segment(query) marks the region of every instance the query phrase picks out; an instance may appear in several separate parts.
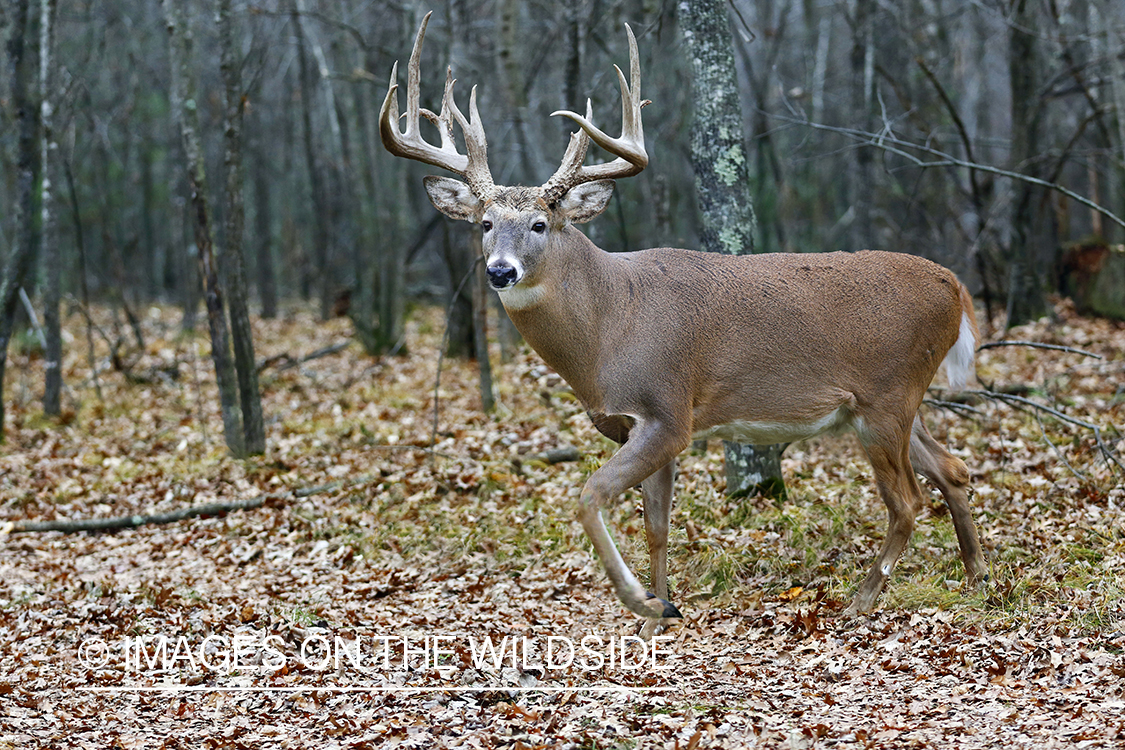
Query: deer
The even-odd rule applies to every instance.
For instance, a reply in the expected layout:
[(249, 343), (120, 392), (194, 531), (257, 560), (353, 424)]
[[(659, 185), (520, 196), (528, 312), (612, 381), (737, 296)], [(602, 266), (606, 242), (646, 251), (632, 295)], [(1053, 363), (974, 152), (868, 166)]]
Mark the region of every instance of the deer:
[[(590, 101), (585, 116), (567, 110), (551, 113), (577, 123), (557, 170), (541, 187), (495, 185), (487, 163), (487, 144), (473, 86), (467, 118), (454, 102), (452, 70), (447, 70), (440, 114), (420, 107), (420, 57), (429, 14), (417, 32), (407, 71), (405, 130), (400, 129), (397, 61), (379, 115), (380, 138), (389, 153), (448, 170), (463, 179), (427, 175), (423, 184), (434, 207), (448, 217), (480, 225), (487, 279), (523, 339), (568, 383), (599, 432), (620, 446), (586, 481), (578, 501), (578, 517), (622, 606), (644, 619), (645, 638), (683, 618), (667, 592), (667, 549), (677, 456), (696, 439), (719, 438), (755, 444), (791, 443), (824, 433), (855, 432), (870, 464), (888, 516), (888, 531), (873, 564), (844, 614), (870, 612), (908, 543), (923, 499), (915, 471), (934, 483), (949, 508), (969, 586), (988, 579), (988, 569), (969, 506), (968, 466), (934, 439), (918, 415), (924, 395), (943, 361), (951, 389), (962, 390), (971, 372), (979, 335), (971, 295), (950, 270), (915, 255), (879, 251), (728, 255), (667, 247), (612, 254), (601, 249), (576, 227), (603, 212), (618, 180), (636, 175), (648, 165), (641, 115), (640, 68), (636, 38), (627, 24), (630, 79), (616, 66), (622, 101), (622, 135), (613, 137), (594, 126)], [(603, 520), (601, 509), (629, 489), (640, 485), (652, 589), (644, 587), (623, 559)], [(609, 162), (583, 164), (591, 141), (614, 158)], [(440, 146), (423, 139), (419, 129), (423, 117), (438, 127)], [(463, 132), (464, 155), (456, 147), (454, 123)]]

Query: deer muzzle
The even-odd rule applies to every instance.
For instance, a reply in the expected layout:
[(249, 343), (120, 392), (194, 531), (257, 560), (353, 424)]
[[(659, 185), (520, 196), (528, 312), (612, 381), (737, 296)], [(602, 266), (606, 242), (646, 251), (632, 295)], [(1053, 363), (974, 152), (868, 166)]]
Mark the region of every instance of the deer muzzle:
[(518, 268), (505, 260), (499, 260), (488, 265), (487, 269), (487, 273), (490, 284), (494, 290), (499, 291), (505, 290), (516, 284), (519, 280), (520, 274)]

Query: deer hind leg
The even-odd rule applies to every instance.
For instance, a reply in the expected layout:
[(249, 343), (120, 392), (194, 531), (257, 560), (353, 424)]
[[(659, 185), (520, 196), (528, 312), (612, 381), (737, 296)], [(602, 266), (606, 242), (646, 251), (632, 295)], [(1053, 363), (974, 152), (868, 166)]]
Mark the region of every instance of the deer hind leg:
[(939, 489), (950, 511), (960, 548), (961, 556), (966, 570), (967, 582), (971, 585), (988, 578), (988, 569), (968, 503), (969, 472), (964, 462), (952, 455), (931, 436), (920, 417), (916, 415), (913, 424), (910, 443), (910, 458), (914, 470), (928, 479)]
[(668, 600), (667, 571), (667, 544), (669, 529), (675, 471), (675, 459), (667, 463), (646, 479), (641, 484), (644, 501), (644, 517), (650, 561), (650, 584), (655, 595), (664, 600)]
[(878, 490), (888, 510), (888, 529), (886, 538), (873, 566), (859, 588), (846, 613), (853, 614), (871, 610), (894, 566), (904, 550), (913, 531), (916, 512), (921, 505), (921, 492), (909, 462), (909, 443), (905, 434), (900, 433), (894, 440), (864, 440), (863, 445), (873, 469)]
[[(664, 473), (690, 439), (686, 431), (671, 430), (654, 422), (638, 422), (630, 432), (626, 444), (590, 477), (582, 491), (580, 503), (580, 520), (606, 570), (618, 598), (627, 609), (651, 621), (645, 627), (667, 623), (682, 616), (670, 602), (646, 590), (625, 563), (605, 525), (600, 509), (606, 502), (617, 497), (626, 490), (644, 482), (658, 472)], [(649, 484), (655, 488), (665, 480), (659, 477)], [(667, 499), (670, 505), (670, 480)], [(663, 538), (666, 545), (666, 524)], [(662, 567), (664, 555), (659, 555)]]

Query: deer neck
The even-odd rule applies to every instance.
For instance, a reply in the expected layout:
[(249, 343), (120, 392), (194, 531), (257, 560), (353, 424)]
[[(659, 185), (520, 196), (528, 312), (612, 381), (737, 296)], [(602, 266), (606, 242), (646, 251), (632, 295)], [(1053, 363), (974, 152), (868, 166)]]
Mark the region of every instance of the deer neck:
[(562, 376), (588, 408), (599, 409), (601, 405), (596, 382), (597, 366), (600, 358), (605, 326), (613, 319), (614, 300), (618, 300), (612, 266), (612, 256), (599, 248), (577, 229), (567, 225), (552, 241), (535, 275), (539, 281), (516, 297), (503, 296), (502, 300), (511, 320), (524, 338), (546, 363)]

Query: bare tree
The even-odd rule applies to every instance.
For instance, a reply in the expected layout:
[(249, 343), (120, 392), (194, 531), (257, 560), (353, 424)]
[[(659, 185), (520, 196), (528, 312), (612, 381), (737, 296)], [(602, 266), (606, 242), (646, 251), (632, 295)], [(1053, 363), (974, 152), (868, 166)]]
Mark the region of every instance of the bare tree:
[(56, 59), (54, 53), (57, 0), (40, 0), (40, 115), (42, 131), (41, 142), (41, 229), (43, 240), (43, 263), (45, 274), (44, 303), (44, 324), (46, 331), (44, 412), (51, 416), (60, 414), (62, 383), (62, 341), (59, 309), (60, 295), (61, 257), (54, 200), (57, 170), (57, 144), (54, 131), (54, 113), (56, 97), (55, 82)]
[[(293, 28), (297, 43), (301, 97), (301, 108), (305, 156), (311, 192), (313, 216), (313, 259), (318, 267), (307, 271), (318, 273), (320, 281), (319, 300), (322, 320), (331, 316), (332, 298), (330, 216), (327, 189), (316, 149), (313, 128), (313, 114), (315, 105), (315, 77), (318, 70), (309, 59), (310, 41), (307, 37), (304, 24), (303, 0), (291, 0), (291, 15)], [(328, 108), (329, 116), (335, 118), (335, 111), (333, 106)]]
[(29, 277), (35, 258), (34, 206), (35, 166), (38, 133), (32, 104), (29, 94), (30, 64), (27, 58), (28, 0), (15, 0), (7, 49), (8, 64), (12, 83), (12, 100), (18, 134), (16, 170), (16, 199), (14, 209), (14, 226), (13, 241), (0, 283), (0, 443), (4, 437), (3, 379), (6, 367), (8, 347), (14, 327), (19, 291)]
[(247, 454), (262, 454), (265, 450), (265, 439), (252, 332), (248, 311), (243, 248), (244, 214), (242, 153), (242, 131), (244, 95), (241, 76), (241, 61), (235, 47), (235, 25), (231, 16), (231, 0), (219, 0), (217, 18), (221, 44), (221, 68), (224, 81), (224, 126), (226, 186), (225, 243), (223, 258), (229, 290), (227, 297), (230, 313), (234, 359), (240, 398), (244, 447)]
[(169, 42), (172, 88), (172, 110), (179, 117), (191, 197), (193, 223), (210, 329), (212, 359), (216, 372), (226, 444), (235, 457), (244, 457), (246, 448), (242, 428), (235, 369), (231, 358), (228, 327), (214, 252), (202, 147), (199, 136), (198, 109), (191, 67), (193, 37), (190, 28), (181, 15), (182, 4), (176, 0), (162, 0)]
[[(1033, 0), (1015, 0), (1008, 28), (1012, 134), (1012, 169), (1038, 178), (1042, 170), (1041, 137), (1042, 116), (1041, 77), (1041, 45)], [(1007, 259), (1009, 271), (1007, 321), (1009, 327), (1036, 319), (1046, 312), (1047, 306), (1043, 274), (1044, 246), (1038, 227), (1042, 221), (1040, 207), (1044, 192), (1032, 183), (1020, 182), (1014, 187), (1016, 191), (1011, 222), (1011, 236)]]

